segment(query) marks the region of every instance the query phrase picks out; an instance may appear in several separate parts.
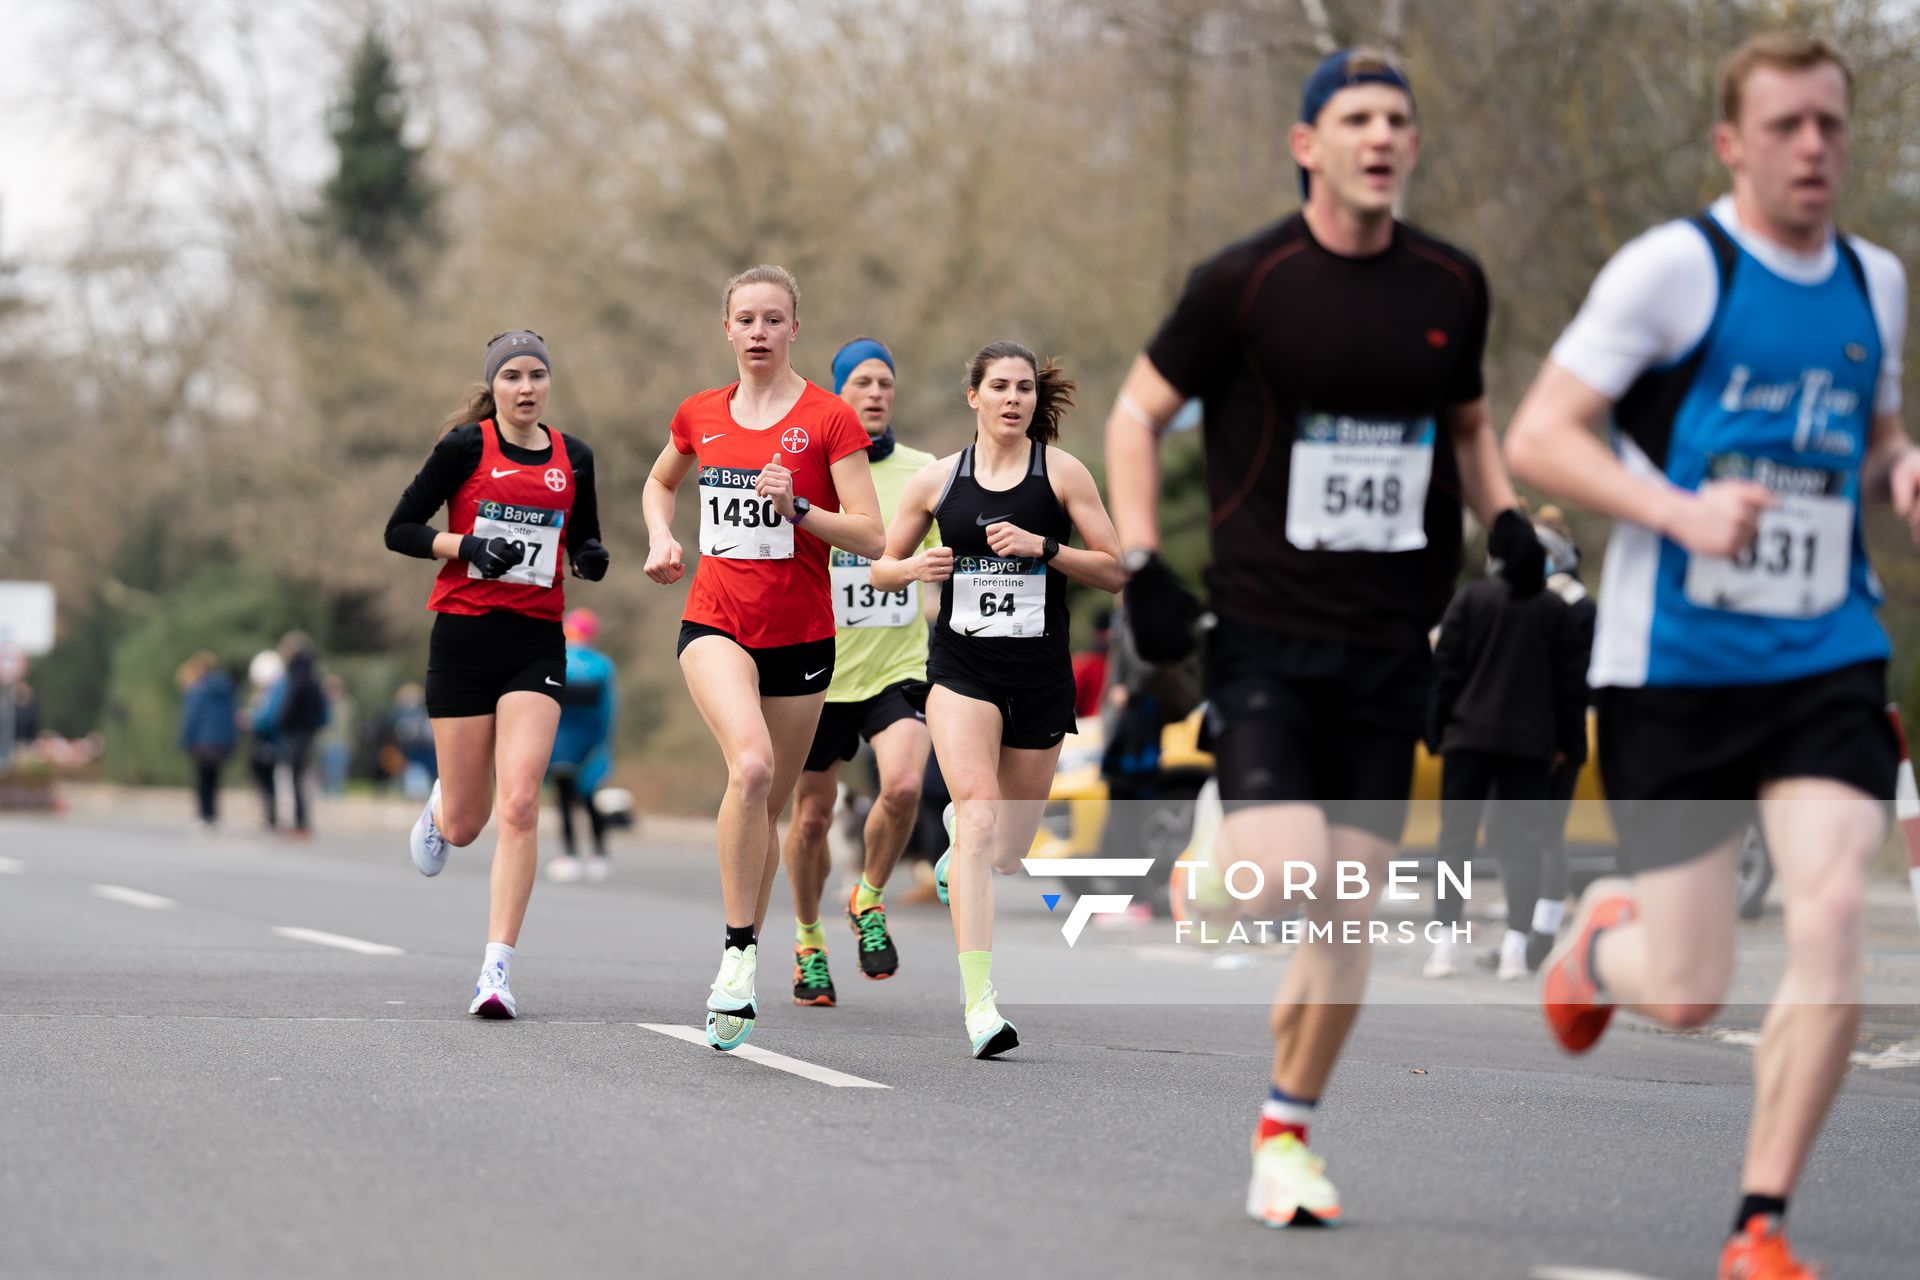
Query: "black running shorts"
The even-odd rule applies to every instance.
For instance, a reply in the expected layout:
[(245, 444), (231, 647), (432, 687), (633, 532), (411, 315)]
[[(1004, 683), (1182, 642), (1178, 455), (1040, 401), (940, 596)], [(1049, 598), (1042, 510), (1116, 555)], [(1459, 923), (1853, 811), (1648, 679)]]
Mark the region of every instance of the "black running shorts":
[(566, 650), (560, 621), (535, 618), (499, 609), (481, 615), (438, 613), (431, 633), (425, 699), (430, 718), (445, 718), (493, 715), (503, 694), (519, 691), (541, 693), (559, 701), (565, 686)]
[(1358, 829), (1396, 843), (1404, 830), (1416, 745), (1423, 726), (1431, 674), (1431, 654), (1425, 643), (1407, 650), (1382, 650), (1282, 634), (1225, 615), (1207, 636), (1205, 660), (1206, 730), (1226, 811), (1279, 803), (1314, 803), (1325, 811), (1329, 825)]
[(802, 696), (824, 692), (831, 682), (835, 657), (835, 643), (832, 637), (813, 642), (756, 649), (742, 645), (731, 633), (703, 623), (682, 621), (675, 655), (683, 652), (692, 641), (704, 636), (720, 636), (741, 648), (754, 660), (758, 673), (760, 694), (764, 697)]
[(938, 667), (939, 651), (935, 650), (930, 660), (929, 682), (968, 698), (989, 703), (999, 710), (1002, 720), (1001, 745), (1008, 748), (1042, 750), (1059, 745), (1067, 733), (1075, 732), (1075, 689), (1069, 673), (1061, 683), (1030, 687), (1008, 686), (994, 687), (971, 675)]
[(824, 704), (805, 766), (807, 772), (824, 772), (855, 756), (861, 739), (869, 741), (900, 720), (924, 721), (924, 712), (911, 705), (903, 693), (904, 686), (917, 682), (903, 681), (886, 687), (872, 697), (862, 701)]
[(1716, 688), (1601, 688), (1595, 690), (1600, 775), (1620, 841), (1620, 866), (1630, 873), (1685, 864), (1737, 835), (1754, 818), (1757, 794), (1764, 783), (1794, 777), (1840, 781), (1880, 801), (1892, 801), (1900, 748), (1886, 710), (1885, 662), (1873, 661), (1782, 683)]

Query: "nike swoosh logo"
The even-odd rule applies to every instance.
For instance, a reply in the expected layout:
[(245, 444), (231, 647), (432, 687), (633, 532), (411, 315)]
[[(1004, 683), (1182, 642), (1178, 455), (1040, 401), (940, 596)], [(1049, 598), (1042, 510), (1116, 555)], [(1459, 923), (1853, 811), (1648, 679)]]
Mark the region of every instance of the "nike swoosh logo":
[(1063, 738), (1065, 730), (1060, 731), (1056, 731), (1049, 736), (1054, 739)]
[(513, 470), (506, 470), (492, 469), (491, 474), (492, 478), (497, 479), (507, 476), (521, 473), (517, 469)]
[(562, 683), (552, 679), (551, 677), (545, 677), (545, 684), (556, 687), (563, 687)]
[(854, 619), (850, 619), (846, 625), (850, 627), (859, 625), (868, 619), (872, 615), (863, 615), (862, 617)]
[(702, 443), (708, 443), (716, 439), (721, 438), (727, 433), (718, 433), (711, 435), (702, 435)]
[(823, 668), (814, 672), (806, 673), (802, 679), (810, 681), (825, 673), (830, 668)]
[(981, 527), (985, 527), (995, 523), (1006, 522), (1011, 522), (1012, 514), (988, 516), (976, 516), (976, 524)]
[(714, 555), (723, 555), (727, 552), (736, 548), (740, 544), (735, 544), (725, 548), (717, 548), (712, 552), (706, 554)]
[(969, 630), (964, 630), (963, 634), (970, 637), (976, 636), (986, 629), (984, 625), (982, 627)]

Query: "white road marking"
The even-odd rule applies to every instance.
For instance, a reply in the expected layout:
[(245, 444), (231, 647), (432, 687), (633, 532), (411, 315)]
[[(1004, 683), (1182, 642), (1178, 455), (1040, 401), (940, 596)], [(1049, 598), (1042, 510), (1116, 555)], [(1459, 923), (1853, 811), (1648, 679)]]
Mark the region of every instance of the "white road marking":
[[(729, 1056), (746, 1059), (774, 1069), (786, 1072), (837, 1088), (865, 1088), (888, 1089), (892, 1086), (854, 1076), (749, 1045), (743, 1045), (731, 1051)], [(642, 1028), (710, 1049), (704, 1031), (692, 1027), (667, 1024), (642, 1024)]]
[(294, 940), (314, 943), (366, 955), (381, 956), (394, 956), (406, 954), (402, 948), (301, 927), (275, 926), (272, 931), (277, 935)]
[(1611, 1269), (1597, 1268), (1550, 1266), (1541, 1266), (1533, 1269), (1530, 1273), (1531, 1280), (1658, 1280), (1643, 1274)]
[(16, 875), (23, 874), (25, 870), (25, 864), (16, 859), (0, 857), (0, 874), (7, 874)]
[[(1910, 1040), (1881, 1051), (1872, 1053), (1857, 1051), (1850, 1054), (1850, 1064), (1872, 1070), (1898, 1069), (1920, 1065), (1920, 1040)], [(1708, 1037), (1724, 1044), (1750, 1049), (1757, 1047), (1760, 1041), (1759, 1032), (1745, 1030), (1709, 1029)]]
[(156, 910), (174, 909), (178, 904), (172, 899), (121, 886), (95, 884), (90, 887), (93, 894), (101, 898), (145, 909)]

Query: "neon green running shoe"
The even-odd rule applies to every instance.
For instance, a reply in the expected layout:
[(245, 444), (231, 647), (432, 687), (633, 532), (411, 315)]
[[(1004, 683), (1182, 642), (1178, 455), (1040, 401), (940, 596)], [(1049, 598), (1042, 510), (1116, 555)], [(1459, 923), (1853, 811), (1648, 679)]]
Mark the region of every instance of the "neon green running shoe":
[(1247, 1214), (1262, 1224), (1274, 1228), (1333, 1225), (1342, 1215), (1337, 1192), (1324, 1175), (1323, 1164), (1294, 1133), (1281, 1133), (1256, 1144), (1253, 1156), (1253, 1170), (1247, 1198)]

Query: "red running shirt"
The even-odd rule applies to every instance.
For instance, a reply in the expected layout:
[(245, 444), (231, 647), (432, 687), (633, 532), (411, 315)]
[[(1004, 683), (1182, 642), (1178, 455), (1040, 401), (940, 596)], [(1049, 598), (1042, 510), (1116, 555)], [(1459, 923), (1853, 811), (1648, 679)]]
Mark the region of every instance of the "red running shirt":
[(703, 391), (683, 401), (671, 422), (675, 449), (698, 460), (693, 476), (700, 518), (699, 558), (683, 619), (724, 630), (745, 647), (759, 649), (814, 642), (835, 635), (830, 590), (828, 544), (780, 518), (769, 500), (756, 497), (752, 489), (760, 470), (776, 458), (793, 472), (793, 490), (818, 510), (839, 511), (830, 465), (870, 445), (868, 435), (846, 402), (808, 381), (794, 407), (774, 426), (756, 430), (741, 427), (731, 416), (730, 403), (740, 384)]
[(520, 543), (526, 553), (521, 563), (497, 579), (486, 579), (464, 560), (447, 561), (439, 571), (428, 606), (433, 611), (476, 616), (503, 609), (534, 618), (558, 620), (563, 615), (567, 520), (572, 511), (574, 495), (573, 471), (561, 432), (548, 428), (553, 454), (544, 466), (512, 462), (501, 450), (497, 423), (489, 419), (481, 421), (482, 455), (478, 466), (448, 501), (449, 532), (501, 538)]

